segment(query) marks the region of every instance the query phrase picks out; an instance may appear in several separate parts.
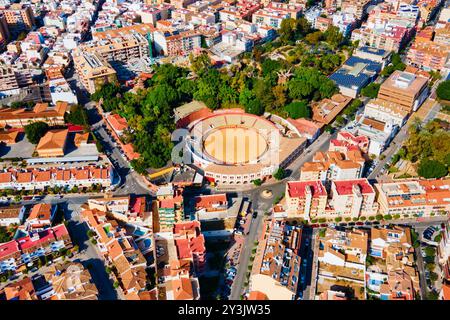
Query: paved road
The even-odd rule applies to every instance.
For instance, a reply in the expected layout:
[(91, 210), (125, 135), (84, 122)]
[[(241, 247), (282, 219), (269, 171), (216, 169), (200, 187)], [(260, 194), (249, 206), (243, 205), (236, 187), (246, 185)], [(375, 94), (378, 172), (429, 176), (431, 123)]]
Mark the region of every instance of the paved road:
[(307, 284), (303, 293), (303, 300), (314, 300), (315, 296), (316, 287), (317, 271), (318, 271), (317, 267), (319, 248), (320, 241), (318, 239), (318, 229), (314, 228), (312, 232), (311, 239), (311, 245), (310, 243), (311, 248), (310, 253), (308, 257), (308, 261), (306, 278)]
[(119, 296), (118, 292), (114, 288), (108, 274), (106, 273), (104, 261), (96, 246), (90, 242), (87, 235), (88, 227), (82, 220), (80, 216), (80, 199), (74, 198), (76, 199), (69, 199), (66, 203), (62, 205), (63, 207), (66, 220), (69, 221), (68, 228), (71, 238), (74, 244), (77, 244), (82, 252), (75, 261), (82, 263), (85, 268), (88, 268), (94, 282), (99, 292), (99, 300), (117, 300)]
[(120, 185), (115, 189), (114, 194), (117, 195), (132, 194), (143, 195), (152, 193), (150, 189), (145, 184), (142, 177), (134, 171), (116, 143), (106, 129), (102, 126), (105, 124), (95, 108), (94, 103), (90, 102), (85, 105), (89, 118), (89, 122), (94, 133), (101, 142), (107, 155), (113, 164), (117, 173), (118, 173), (121, 179)]

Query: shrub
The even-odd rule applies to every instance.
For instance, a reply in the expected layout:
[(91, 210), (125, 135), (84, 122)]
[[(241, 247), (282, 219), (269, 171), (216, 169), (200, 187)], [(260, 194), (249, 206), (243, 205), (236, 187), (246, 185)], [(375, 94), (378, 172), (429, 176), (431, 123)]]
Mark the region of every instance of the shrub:
[(420, 163), (418, 169), (418, 173), (420, 176), (428, 179), (433, 178), (439, 178), (443, 177), (447, 175), (448, 171), (445, 165), (438, 161), (434, 160), (427, 159), (423, 159)]
[(450, 80), (448, 80), (440, 83), (436, 90), (436, 93), (439, 99), (446, 100), (450, 100)]
[(255, 186), (261, 186), (262, 184), (262, 180), (261, 179), (257, 179), (252, 181)]
[(276, 180), (281, 180), (285, 178), (286, 174), (285, 170), (282, 168), (278, 168), (276, 172), (273, 174), (275, 175), (273, 175)]
[(285, 110), (291, 118), (295, 119), (302, 118), (310, 118), (311, 116), (311, 109), (308, 105), (306, 101), (295, 101), (285, 106)]
[(25, 132), (26, 136), (30, 143), (35, 144), (37, 144), (42, 137), (46, 134), (49, 128), (48, 124), (44, 122), (35, 122), (25, 126)]

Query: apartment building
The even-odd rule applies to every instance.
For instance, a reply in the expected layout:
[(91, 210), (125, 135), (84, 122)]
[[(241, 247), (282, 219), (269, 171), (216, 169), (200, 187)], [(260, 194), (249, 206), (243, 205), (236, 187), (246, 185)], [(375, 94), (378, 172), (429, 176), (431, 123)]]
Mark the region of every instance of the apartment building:
[(368, 0), (337, 0), (336, 5), (341, 8), (342, 12), (349, 13), (347, 14), (352, 14), (357, 18), (355, 19), (362, 20), (367, 14), (367, 10), (372, 1)]
[(361, 28), (353, 30), (351, 37), (351, 41), (360, 41), (361, 45), (369, 46), (371, 47), (385, 50), (389, 52), (393, 51), (397, 52), (405, 46), (405, 45), (414, 34), (416, 29), (412, 27), (406, 27), (398, 25), (393, 25), (392, 22), (387, 22), (385, 27), (378, 29), (374, 29), (363, 24)]
[(381, 63), (381, 67), (383, 68), (389, 63), (391, 55), (391, 52), (387, 51), (387, 50), (375, 48), (367, 46), (361, 46), (363, 47), (356, 48), (352, 55), (360, 58), (370, 60), (376, 62)]
[(375, 201), (375, 192), (367, 179), (358, 179), (356, 180), (333, 180), (331, 186), (330, 205), (334, 211), (334, 215), (341, 217), (359, 218), (361, 216), (365, 216), (376, 215), (378, 207)]
[(417, 37), (410, 48), (407, 53), (407, 62), (412, 65), (416, 67), (421, 68), (428, 71), (432, 70), (437, 71), (443, 70), (446, 64), (449, 59), (450, 51), (450, 44), (439, 44), (440, 38), (439, 35), (436, 43), (430, 39), (422, 39)]
[(377, 258), (386, 259), (390, 253), (390, 248), (396, 248), (406, 254), (410, 253), (414, 250), (412, 245), (410, 229), (406, 227), (396, 226), (390, 228), (371, 228), (370, 255)]
[(58, 251), (64, 248), (72, 248), (72, 243), (69, 234), (64, 224), (62, 224), (37, 232), (30, 233), (26, 236), (4, 243), (0, 244), (0, 272), (15, 271), (20, 266), (34, 261), (38, 258)]
[(227, 217), (228, 205), (227, 197), (225, 193), (221, 194), (205, 195), (195, 197), (195, 209), (196, 215), (198, 220), (207, 220), (225, 218)]
[(58, 206), (50, 204), (43, 203), (35, 204), (31, 209), (29, 215), (24, 223), (26, 230), (31, 231), (40, 231), (45, 229), (51, 226), (55, 218)]
[[(107, 212), (97, 210), (85, 210), (81, 212), (81, 217), (88, 224), (89, 228), (94, 234), (94, 239), (96, 239), (98, 249), (103, 255), (107, 264), (113, 269), (114, 275), (119, 284), (118, 289), (126, 300), (140, 300), (151, 292), (146, 289), (147, 281), (147, 262), (133, 237), (126, 232), (125, 228), (121, 227), (115, 219), (111, 218)], [(145, 232), (141, 230), (140, 236), (143, 237)]]
[(434, 42), (437, 44), (443, 45), (450, 46), (450, 22), (447, 22), (444, 27), (435, 29)]
[(343, 130), (338, 132), (336, 139), (330, 140), (329, 151), (333, 151), (346, 152), (350, 150), (360, 150), (364, 153), (367, 153), (369, 148), (369, 138), (365, 136), (359, 136)]
[(308, 221), (321, 215), (325, 211), (327, 204), (327, 197), (328, 195), (325, 187), (319, 179), (315, 181), (293, 181), (287, 182), (285, 195), (286, 199), (286, 210), (289, 217), (300, 217)]
[(127, 26), (121, 28), (93, 33), (93, 40), (85, 43), (82, 46), (83, 50), (92, 54), (99, 53), (106, 61), (110, 62), (119, 61), (125, 63), (129, 63), (135, 60), (150, 56), (152, 34), (155, 30), (152, 24), (146, 23), (137, 25)]
[(153, 201), (152, 205), (153, 219), (153, 230), (156, 232), (165, 232), (172, 229), (175, 223), (183, 219), (183, 202), (182, 189), (176, 189), (169, 185), (169, 186), (160, 188), (157, 192), (157, 199)]
[(30, 5), (18, 3), (13, 3), (4, 9), (0, 9), (0, 13), (4, 15), (8, 27), (11, 32), (19, 33), (19, 32), (28, 30), (32, 29), (35, 24), (35, 20), (33, 11)]
[(0, 290), (0, 296), (3, 295), (5, 300), (38, 300), (33, 284), (30, 277), (25, 277), (24, 279), (13, 282), (4, 287), (3, 290)]
[(22, 206), (18, 205), (20, 206), (14, 206), (0, 207), (0, 226), (7, 227), (13, 224), (21, 225), (22, 221), (23, 221), (26, 210), (26, 206)]
[(18, 109), (6, 108), (0, 108), (0, 125), (4, 127), (8, 127), (21, 128), (33, 122), (44, 122), (51, 126), (65, 125), (64, 114), (69, 111), (69, 105), (65, 102), (57, 102), (55, 106), (50, 106), (46, 103), (37, 103), (32, 109), (22, 108)]
[(194, 267), (194, 270), (198, 275), (204, 271), (206, 264), (206, 254), (205, 239), (201, 231), (200, 221), (191, 221), (181, 222), (174, 224), (173, 231), (174, 242), (177, 249), (178, 257), (181, 260), (188, 260), (192, 262)]
[(405, 271), (399, 270), (393, 270), (388, 273), (388, 277), (385, 283), (381, 284), (380, 289), (380, 300), (415, 300), (416, 296), (417, 284), (415, 286), (410, 275), (408, 275)]
[(148, 6), (143, 7), (138, 13), (141, 18), (141, 22), (144, 24), (150, 24), (154, 26), (155, 26), (157, 21), (161, 20), (170, 19), (174, 8), (172, 5), (162, 3), (158, 5)]
[(5, 16), (1, 13), (0, 14), (0, 49), (2, 50), (5, 48), (8, 41), (10, 37), (10, 34), (8, 26), (6, 20)]
[(43, 169), (18, 169), (12, 168), (3, 170), (0, 174), (0, 189), (31, 190), (41, 190), (47, 187), (58, 187), (66, 189), (89, 187), (95, 184), (107, 188), (112, 185), (113, 177), (113, 169), (109, 166), (85, 166), (83, 167), (68, 169), (51, 167)]
[(172, 56), (186, 55), (196, 49), (201, 49), (201, 33), (193, 30), (189, 30), (187, 31), (182, 31), (173, 33), (157, 31), (154, 34), (155, 49), (159, 54), (163, 55)]
[(331, 18), (327, 18), (322, 16), (319, 16), (315, 19), (314, 28), (319, 30), (320, 31), (324, 32), (331, 26), (333, 21)]
[(111, 66), (99, 53), (90, 53), (82, 51), (79, 47), (72, 52), (76, 72), (79, 76), (82, 83), (88, 92), (92, 94), (99, 89), (103, 85), (107, 83), (117, 83), (117, 78), (116, 71)]
[(336, 151), (318, 152), (313, 156), (313, 161), (304, 163), (300, 170), (300, 181), (316, 180), (320, 180), (324, 183), (327, 181), (338, 180), (357, 179), (361, 177), (364, 166), (365, 160), (359, 150), (351, 150), (343, 153)]
[[(47, 282), (40, 287), (37, 287), (37, 294), (44, 300), (98, 300), (98, 290), (92, 280), (89, 270), (85, 269), (81, 263), (71, 262), (52, 264), (42, 276)], [(43, 295), (39, 295), (42, 291)]]
[[(383, 300), (400, 299), (414, 299), (419, 288), (419, 275), (415, 264), (414, 249), (412, 243), (410, 230), (408, 227), (394, 226), (393, 227), (371, 228), (370, 255), (373, 262), (368, 266), (367, 275), (368, 276), (367, 283), (368, 287), (371, 291), (371, 293)], [(398, 286), (398, 293), (393, 290), (391, 281), (399, 281)], [(402, 290), (403, 283), (408, 283)], [(406, 288), (408, 288), (407, 294), (404, 293)]]
[(291, 226), (287, 224), (285, 220), (278, 221), (273, 219), (268, 225), (268, 229), (259, 242), (256, 256), (250, 280), (250, 292), (257, 292), (271, 300), (291, 300), (296, 299), (301, 276), (300, 271), (302, 259), (299, 254), (301, 243), (302, 229), (298, 226)]
[(385, 81), (384, 81), (380, 88), (378, 95), (378, 99), (394, 103), (404, 108), (409, 112), (416, 111), (424, 101), (428, 94), (428, 78), (421, 75), (397, 70)]
[(366, 269), (365, 265), (368, 247), (368, 235), (365, 231), (359, 230), (338, 231), (327, 227), (324, 237), (320, 238), (318, 258), (318, 274), (316, 286), (316, 297), (329, 290), (339, 291), (344, 293), (347, 296), (359, 300), (364, 300), (366, 292), (365, 287)]
[(377, 192), (378, 202), (380, 206), (380, 213), (384, 214), (397, 215), (404, 217), (425, 217), (438, 214), (445, 214), (450, 212), (450, 199), (449, 197), (450, 179), (443, 179), (441, 180), (414, 180), (395, 182), (383, 182), (375, 184), (375, 188)]
[(7, 96), (17, 94), (19, 93), (21, 88), (27, 87), (33, 84), (31, 73), (27, 70), (16, 70), (10, 66), (0, 65), (0, 76), (2, 80), (0, 83), (0, 95), (5, 95)]
[(410, 110), (403, 106), (389, 101), (377, 98), (369, 101), (366, 105), (364, 109), (364, 116), (370, 118), (401, 127), (405, 124), (407, 119), (409, 115)]
[(131, 223), (138, 226), (151, 227), (152, 225), (151, 213), (147, 207), (147, 202), (145, 197), (131, 196), (112, 196), (106, 193), (104, 198), (88, 199), (88, 206), (91, 211), (95, 209), (100, 211), (109, 212), (114, 219), (127, 223)]
[(282, 20), (287, 18), (298, 19), (303, 9), (301, 5), (289, 3), (274, 2), (270, 2), (269, 5), (256, 11), (252, 16), (252, 22), (259, 25), (264, 25), (272, 27), (277, 29), (280, 28)]

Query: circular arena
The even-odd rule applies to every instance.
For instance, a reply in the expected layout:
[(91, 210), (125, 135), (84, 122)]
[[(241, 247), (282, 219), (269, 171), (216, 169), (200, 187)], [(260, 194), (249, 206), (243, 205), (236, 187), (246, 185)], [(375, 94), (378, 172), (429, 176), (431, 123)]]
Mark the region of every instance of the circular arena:
[(271, 121), (270, 117), (262, 117), (246, 113), (240, 109), (226, 109), (213, 112), (207, 112), (193, 118), (187, 126), (189, 133), (186, 146), (192, 157), (193, 163), (202, 171), (208, 181), (223, 185), (232, 185), (247, 184), (258, 179), (262, 180), (271, 175), (280, 166), (285, 166), (300, 153), (306, 143), (305, 139), (300, 137), (296, 138), (289, 137), (285, 134), (288, 130), (275, 121)]

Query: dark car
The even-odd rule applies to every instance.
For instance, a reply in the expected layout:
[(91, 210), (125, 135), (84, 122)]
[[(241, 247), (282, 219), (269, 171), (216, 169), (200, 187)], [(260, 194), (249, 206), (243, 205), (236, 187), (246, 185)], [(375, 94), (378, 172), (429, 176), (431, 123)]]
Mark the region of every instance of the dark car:
[(252, 217), (255, 218), (256, 218), (258, 214), (255, 210), (255, 212), (253, 212)]
[(356, 225), (361, 226), (365, 224), (362, 222), (357, 222)]
[(319, 224), (313, 224), (312, 223), (311, 228), (315, 228), (319, 227)]
[(372, 222), (370, 221), (366, 221), (365, 224), (368, 225), (372, 225)]
[(347, 226), (347, 223), (343, 222), (338, 225), (340, 226)]
[(320, 227), (326, 227), (329, 225), (325, 223), (324, 224), (320, 224)]
[(351, 222), (347, 225), (351, 226), (355, 226), (355, 222)]

